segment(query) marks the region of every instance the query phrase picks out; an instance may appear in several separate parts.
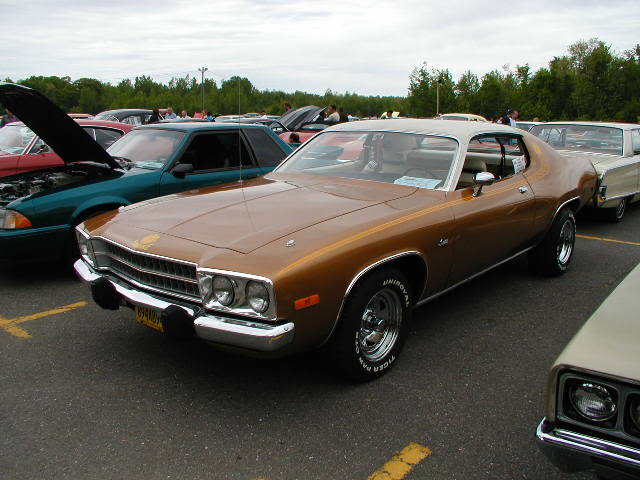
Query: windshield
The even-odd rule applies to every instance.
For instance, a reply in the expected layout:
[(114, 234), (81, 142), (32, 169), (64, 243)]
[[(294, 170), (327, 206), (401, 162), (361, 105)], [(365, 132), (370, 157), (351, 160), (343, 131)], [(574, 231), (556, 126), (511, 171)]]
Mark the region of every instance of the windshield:
[(144, 129), (140, 130), (134, 130), (114, 143), (107, 151), (111, 156), (123, 158), (133, 161), (138, 168), (159, 169), (163, 167), (168, 160), (172, 158), (175, 152), (185, 135), (183, 132), (157, 129)]
[(623, 156), (623, 133), (621, 129), (613, 127), (607, 127), (588, 125), (571, 125), (539, 125), (532, 128), (530, 132), (545, 141), (555, 149), (609, 154)]
[(458, 151), (458, 142), (450, 138), (416, 134), (385, 132), (324, 132), (315, 137), (293, 154), (276, 171), (283, 173), (301, 173), (361, 179), (429, 189), (442, 188), (450, 174), (451, 168)]
[(7, 154), (21, 154), (26, 146), (27, 146), (36, 134), (27, 127), (20, 124), (9, 124), (0, 130), (0, 152)]
[(452, 120), (463, 121), (467, 121), (469, 120), (467, 117), (451, 115), (444, 115), (439, 118), (442, 120)]

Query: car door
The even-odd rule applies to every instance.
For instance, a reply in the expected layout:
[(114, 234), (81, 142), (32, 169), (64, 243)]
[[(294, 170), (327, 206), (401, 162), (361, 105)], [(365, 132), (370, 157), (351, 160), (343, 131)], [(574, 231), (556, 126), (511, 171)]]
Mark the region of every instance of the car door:
[[(529, 165), (528, 155), (522, 139), (516, 135), (503, 135), (499, 136), (482, 136), (471, 141), (468, 148), (457, 188), (452, 194), (452, 207), (455, 219), (453, 233), (449, 240), (453, 243), (454, 253), (454, 262), (450, 283), (456, 284), (520, 252), (530, 246), (533, 240), (533, 224), (535, 205), (534, 193), (523, 173)], [(474, 197), (474, 192), (477, 188), (469, 184), (477, 171), (488, 171), (496, 177), (495, 183), (483, 187), (478, 195)]]
[[(239, 129), (220, 130), (198, 133), (192, 137), (179, 158), (172, 167), (163, 173), (159, 190), (161, 195), (173, 193), (195, 188), (231, 182), (238, 180), (241, 174), (243, 179), (255, 177), (262, 173), (248, 149), (244, 138)], [(171, 171), (179, 164), (188, 164), (193, 165), (193, 172), (177, 175)]]

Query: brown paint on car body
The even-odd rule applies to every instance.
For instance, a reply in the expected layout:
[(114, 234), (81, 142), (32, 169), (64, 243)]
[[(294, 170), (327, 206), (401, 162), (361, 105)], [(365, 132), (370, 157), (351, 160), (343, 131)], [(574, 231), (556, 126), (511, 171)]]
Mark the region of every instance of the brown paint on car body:
[[(294, 342), (276, 354), (281, 355), (316, 347), (327, 339), (337, 319), (347, 288), (358, 273), (380, 260), (406, 252), (415, 252), (415, 262), (425, 261), (427, 265), (426, 285), (414, 285), (416, 300), (426, 298), (540, 240), (549, 228), (559, 205), (577, 196), (582, 207), (595, 193), (596, 175), (589, 161), (565, 161), (552, 148), (530, 134), (519, 132), (525, 140), (531, 163), (525, 172), (484, 187), (481, 196), (473, 197), (471, 188), (454, 191), (430, 190), (357, 179), (274, 172), (253, 180), (183, 192), (104, 214), (86, 222), (85, 226), (92, 236), (102, 236), (133, 248), (135, 242), (151, 233), (160, 236), (145, 252), (193, 262), (201, 266), (270, 277), (275, 286), (278, 318), (296, 323)], [(299, 311), (294, 310), (294, 300), (318, 294), (322, 302)], [(518, 186), (528, 186), (528, 195), (519, 194)], [(293, 238), (295, 245), (285, 246)]]

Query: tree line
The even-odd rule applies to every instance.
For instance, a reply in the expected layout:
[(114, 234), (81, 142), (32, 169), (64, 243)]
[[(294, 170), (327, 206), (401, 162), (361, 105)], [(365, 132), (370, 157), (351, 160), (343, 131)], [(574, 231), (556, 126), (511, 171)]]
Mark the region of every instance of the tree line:
[(69, 112), (96, 113), (106, 110), (124, 108), (165, 108), (170, 106), (177, 112), (185, 110), (192, 116), (194, 112), (202, 110), (202, 87), (204, 87), (204, 109), (214, 114), (230, 114), (252, 112), (264, 112), (277, 115), (283, 114), (285, 101), (291, 104), (294, 108), (314, 104), (320, 106), (334, 104), (342, 107), (348, 112), (366, 116), (378, 115), (385, 110), (404, 102), (404, 97), (380, 96), (366, 96), (353, 93), (335, 93), (330, 90), (321, 95), (298, 91), (291, 93), (273, 90), (259, 90), (246, 78), (234, 76), (218, 84), (215, 80), (205, 79), (203, 85), (192, 76), (171, 79), (168, 83), (158, 83), (148, 76), (139, 76), (132, 80), (126, 79), (114, 85), (89, 78), (83, 78), (73, 81), (68, 77), (44, 76), (33, 76), (16, 82), (37, 90), (45, 95), (64, 110)]
[(582, 40), (569, 46), (566, 54), (552, 58), (547, 67), (533, 71), (528, 64), (518, 65), (513, 69), (508, 65), (485, 74), (480, 78), (473, 72), (467, 71), (455, 82), (449, 70), (429, 69), (426, 63), (414, 69), (410, 76), (409, 89), (406, 101), (406, 110), (418, 116), (431, 116), (435, 114), (438, 92), (440, 103), (440, 112), (458, 112), (477, 113), (489, 118), (503, 115), (507, 109), (519, 109), (522, 119), (561, 120), (590, 120), (640, 122), (640, 44), (636, 48), (617, 55), (608, 44), (596, 39)]
[[(468, 69), (456, 82), (450, 70), (429, 68), (425, 62), (410, 73), (407, 96), (367, 96), (349, 92), (339, 93), (328, 90), (322, 95), (299, 91), (291, 93), (275, 90), (259, 90), (245, 77), (234, 76), (219, 83), (211, 79), (204, 80), (204, 109), (216, 114), (226, 114), (264, 111), (270, 114), (282, 114), (284, 101), (290, 103), (294, 108), (312, 104), (322, 106), (334, 104), (357, 116), (373, 116), (390, 109), (410, 116), (431, 117), (436, 114), (438, 95), (440, 112), (458, 112), (475, 113), (491, 118), (501, 115), (509, 108), (519, 109), (522, 119), (539, 118), (545, 120), (571, 119), (582, 120), (609, 120), (640, 122), (640, 47), (618, 54), (608, 45), (597, 39), (573, 43), (564, 55), (554, 57), (547, 66), (534, 71), (526, 64), (512, 68), (508, 65), (479, 76)], [(193, 76), (174, 78), (167, 83), (156, 82), (149, 75), (123, 80), (115, 85), (90, 78), (81, 78), (32, 76), (15, 82), (39, 90), (65, 111), (91, 113), (118, 108), (164, 108), (170, 106), (176, 111), (186, 110), (191, 114), (202, 109), (202, 84)]]

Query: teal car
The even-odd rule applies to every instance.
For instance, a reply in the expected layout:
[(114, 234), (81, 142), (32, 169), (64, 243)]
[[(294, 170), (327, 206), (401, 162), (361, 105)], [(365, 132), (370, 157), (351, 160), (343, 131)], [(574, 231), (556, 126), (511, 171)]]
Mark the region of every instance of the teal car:
[(113, 209), (152, 198), (206, 186), (249, 179), (269, 172), (293, 150), (270, 129), (260, 125), (201, 123), (166, 123), (143, 126), (135, 129), (117, 141), (106, 151), (81, 129), (78, 124), (37, 91), (18, 85), (0, 83), (0, 103), (13, 112), (64, 160), (65, 165), (0, 178), (0, 263), (55, 259), (75, 254), (74, 227), (88, 218)]

